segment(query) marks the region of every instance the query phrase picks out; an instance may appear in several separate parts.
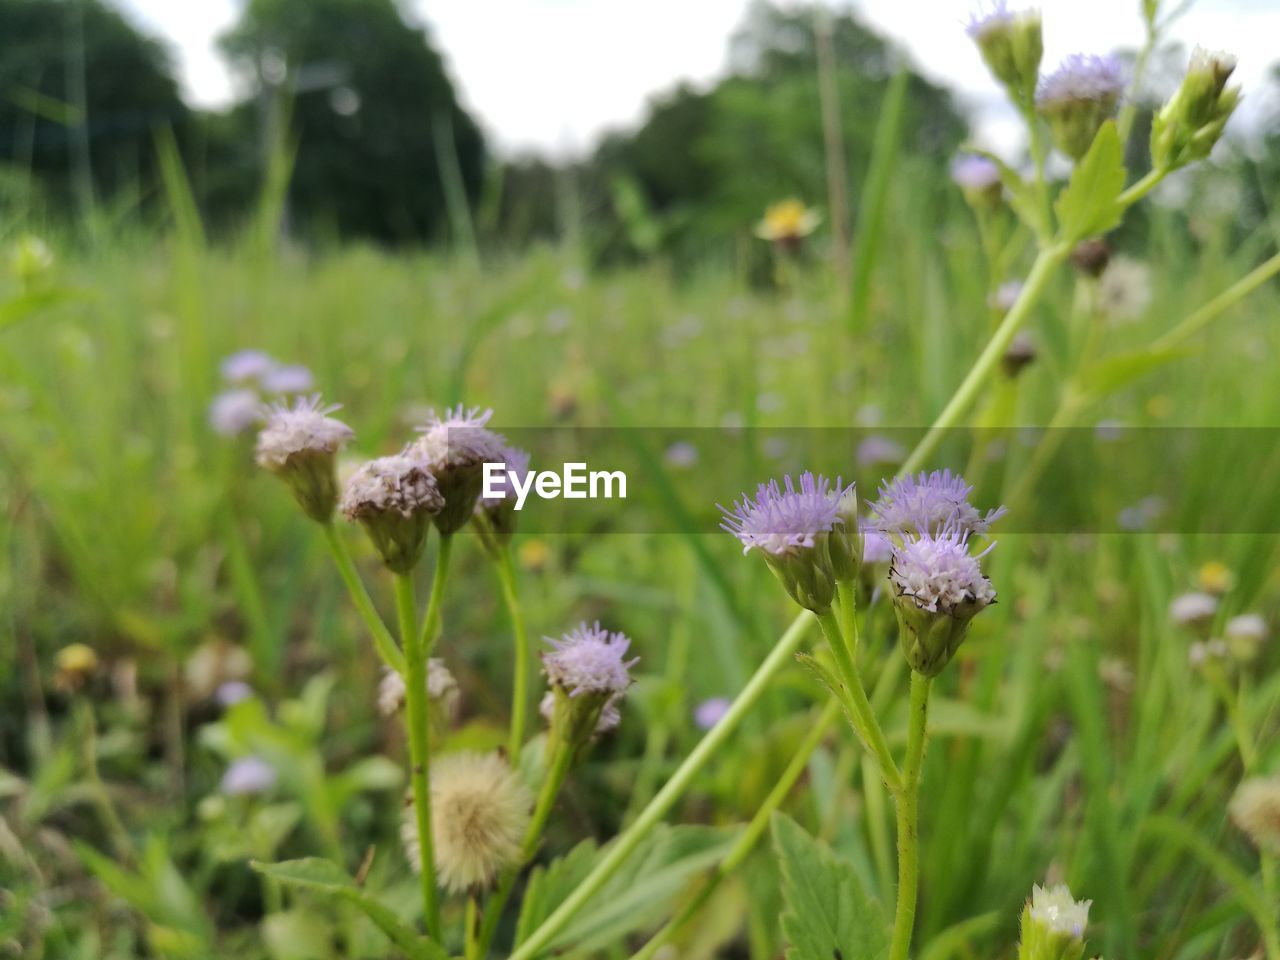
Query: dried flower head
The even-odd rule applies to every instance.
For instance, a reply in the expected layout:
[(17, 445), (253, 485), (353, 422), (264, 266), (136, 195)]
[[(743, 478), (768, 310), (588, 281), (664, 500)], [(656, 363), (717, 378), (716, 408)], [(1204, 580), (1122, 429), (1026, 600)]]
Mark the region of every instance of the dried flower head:
[(1109, 263), (1113, 252), (1110, 242), (1103, 237), (1091, 237), (1076, 244), (1071, 253), (1071, 262), (1074, 268), (1085, 276), (1096, 278), (1102, 275)]
[(1114, 114), (1126, 84), (1124, 67), (1116, 57), (1075, 54), (1067, 58), (1057, 70), (1041, 81), (1036, 94), (1036, 108), (1048, 122), (1051, 134), (1057, 147), (1075, 161), (1086, 155), (1103, 123)]
[(483, 464), (487, 462), (505, 462), (506, 443), (503, 437), (486, 428), (493, 411), (458, 406), (439, 415), (433, 410), (428, 411), (426, 422), (418, 429), (421, 435), (413, 447), (426, 461), (436, 480), (446, 505), (435, 517), (436, 527), (444, 534), (451, 534), (460, 529), (470, 520), (481, 492)]
[(348, 520), (361, 522), (389, 569), (404, 574), (414, 567), (421, 555), (432, 518), (446, 505), (427, 463), (413, 445), (399, 454), (378, 458), (364, 464), (353, 474), (342, 495), (340, 508)]
[(1007, 512), (1003, 506), (982, 514), (968, 501), (973, 489), (960, 475), (944, 470), (903, 476), (881, 485), (879, 498), (871, 507), (874, 525), (879, 531), (891, 535), (919, 533), (936, 534), (947, 528), (968, 533), (985, 533), (991, 524)]
[(297, 399), (291, 407), (278, 402), (267, 409), (267, 421), (257, 441), (257, 463), (286, 481), (298, 502), (308, 516), (319, 522), (329, 522), (337, 499), (335, 456), (354, 435), (347, 425), (329, 415), (341, 407), (322, 404), (319, 395)]
[[(432, 764), (430, 794), (433, 849), (439, 883), (452, 893), (473, 893), (489, 888), (502, 871), (517, 864), (524, 832), (528, 826), (533, 799), (529, 790), (501, 756), (492, 753), (460, 752), (443, 755)], [(401, 832), (406, 854), (415, 870), (421, 871), (421, 853), (412, 804), (406, 807)]]
[(1245, 833), (1258, 849), (1273, 854), (1280, 853), (1280, 776), (1250, 778), (1241, 783), (1229, 805), (1229, 813), (1236, 826)]
[(249, 795), (263, 793), (269, 790), (275, 785), (277, 778), (276, 770), (266, 760), (256, 756), (248, 756), (233, 761), (224, 773), (220, 785), (221, 792), (229, 796)]
[[(457, 681), (442, 659), (433, 657), (427, 660), (426, 688), (428, 699), (432, 704), (439, 705), (446, 714), (451, 713), (459, 692)], [(377, 703), (379, 713), (388, 717), (398, 713), (405, 707), (406, 689), (404, 678), (397, 670), (385, 668), (379, 685)]]

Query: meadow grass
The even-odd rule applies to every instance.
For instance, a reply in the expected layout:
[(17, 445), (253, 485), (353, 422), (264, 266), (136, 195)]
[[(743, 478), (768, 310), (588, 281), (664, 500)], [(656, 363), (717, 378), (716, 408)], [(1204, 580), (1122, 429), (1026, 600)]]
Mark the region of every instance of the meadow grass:
[[(143, 704), (107, 707), (100, 774), (130, 830), (153, 839), (143, 860), (177, 862), (193, 899), (151, 919), (260, 954), (256, 903), (244, 864), (218, 863), (197, 828), (196, 803), (215, 790), (220, 766), (177, 699), (182, 662), (202, 643), (220, 636), (253, 651), (253, 683), (273, 699), (297, 698), (318, 673), (332, 678), (328, 734), (315, 738), (320, 779), (367, 755), (404, 749), (374, 718), (377, 663), (316, 533), (275, 482), (253, 470), (248, 442), (217, 436), (206, 421), (222, 357), (250, 346), (311, 367), (325, 398), (341, 402), (365, 455), (390, 452), (408, 436), (423, 404), (482, 403), (497, 410), (495, 427), (922, 427), (933, 421), (991, 332), (987, 268), (969, 214), (948, 186), (913, 176), (910, 165), (884, 191), (876, 254), (857, 253), (855, 320), (818, 247), (773, 289), (750, 288), (733, 268), (662, 263), (596, 271), (571, 247), (472, 257), (206, 241), (178, 202), (175, 226), (58, 243), (56, 283), (76, 296), (0, 330), (0, 487), (7, 507), (0, 564), (5, 768), (23, 771), (6, 831), (30, 843), (31, 869), (15, 866), (6, 908), (11, 937), (48, 873), (75, 893), (40, 923), (43, 955), (143, 956), (142, 929), (84, 886), (84, 870), (33, 830), (91, 837), (75, 788), (83, 777), (58, 758), (77, 751), (75, 729), (56, 695), (45, 727), (41, 675), (58, 646), (82, 639), (110, 660), (137, 663)], [(1253, 948), (1258, 910), (1278, 912), (1248, 886), (1257, 857), (1229, 825), (1225, 808), (1241, 776), (1240, 737), (1251, 737), (1253, 771), (1275, 770), (1280, 677), (1274, 645), (1248, 673), (1244, 715), (1230, 717), (1204, 676), (1188, 667), (1189, 637), (1169, 623), (1168, 604), (1213, 560), (1235, 573), (1223, 613), (1280, 611), (1275, 537), (1196, 533), (1193, 504), (1176, 504), (1170, 533), (1005, 534), (988, 564), (1003, 601), (982, 619), (935, 691), (932, 746), (925, 759), (918, 942), (923, 959), (1008, 955), (1018, 910), (1033, 882), (1062, 876), (1093, 903), (1091, 942), (1112, 957), (1232, 958)], [(640, 675), (620, 729), (569, 782), (543, 858), (585, 836), (608, 837), (639, 811), (697, 740), (691, 709), (705, 698), (736, 693), (791, 616), (781, 594), (725, 534), (684, 531), (644, 535), (581, 532), (517, 537), (522, 599), (535, 638), (597, 615), (632, 636)], [(1145, 426), (1280, 426), (1274, 377), (1280, 292), (1269, 283), (1184, 344), (1185, 354), (1109, 391), (1082, 419)], [(1152, 302), (1137, 320), (1105, 329), (1107, 352), (1151, 343), (1256, 265), (1274, 237), (1237, 237), (1229, 215), (1197, 217), (1193, 239), (1181, 214), (1156, 206), (1130, 242), (1151, 273)], [(749, 820), (791, 760), (824, 698), (799, 668), (786, 670), (669, 819), (725, 826)], [(457, 746), (495, 747), (504, 741), (511, 643), (497, 582), (472, 537), (460, 540), (439, 649), (467, 693)], [(893, 901), (892, 818), (881, 783), (848, 737), (825, 739), (783, 807), (851, 860), (871, 894)], [(677, 937), (682, 957), (710, 956), (734, 939), (755, 958), (777, 955), (779, 902), (773, 858), (757, 853), (723, 883)], [(966, 420), (1001, 427), (1049, 423), (1071, 367), (1073, 278), (1059, 275), (1031, 318), (1041, 354), (1010, 391)], [(368, 843), (379, 843), (378, 882), (412, 890), (393, 840), (395, 794), (331, 810), (318, 803), (285, 848), (301, 855), (322, 843), (355, 870)], [(683, 476), (651, 451), (640, 482), (667, 523), (710, 504), (686, 502)], [(880, 696), (890, 745), (906, 739), (906, 679), (891, 670)], [(877, 677), (897, 655), (887, 611), (872, 609), (865, 636)], [(734, 496), (775, 469), (748, 433)], [(637, 929), (656, 929), (692, 872), (654, 895)], [(630, 951), (596, 930), (579, 955), (625, 957)], [(1280, 496), (1264, 482), (1247, 509), (1274, 516)], [(385, 945), (359, 930), (345, 942), (359, 955), (379, 955)], [(385, 618), (394, 623), (389, 580), (369, 578)], [(375, 564), (366, 544), (350, 538), (362, 569)], [(1106, 498), (1104, 477), (1077, 495)]]

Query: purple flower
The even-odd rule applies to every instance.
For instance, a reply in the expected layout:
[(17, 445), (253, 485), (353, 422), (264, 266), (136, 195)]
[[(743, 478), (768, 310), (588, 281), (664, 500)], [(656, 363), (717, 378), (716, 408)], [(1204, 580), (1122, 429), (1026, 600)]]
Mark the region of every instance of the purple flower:
[(1089, 101), (1108, 104), (1114, 104), (1123, 92), (1125, 85), (1125, 72), (1123, 64), (1116, 57), (1076, 54), (1067, 58), (1055, 72), (1043, 78), (1036, 93), (1037, 106), (1043, 106), (1067, 102)]
[(222, 392), (214, 398), (209, 407), (208, 416), (209, 422), (214, 431), (224, 436), (234, 436), (247, 432), (260, 420), (262, 413), (261, 400), (255, 391), (245, 388), (240, 388)]
[(542, 655), (544, 670), (550, 683), (566, 690), (571, 698), (584, 692), (616, 695), (626, 690), (632, 683), (629, 670), (639, 658), (624, 659), (631, 641), (621, 632), (611, 633), (600, 626), (598, 621), (592, 626), (584, 622), (559, 640), (545, 638), (553, 649)]
[(971, 38), (976, 39), (994, 29), (1006, 28), (1012, 26), (1017, 15), (1009, 10), (1005, 0), (996, 0), (987, 12), (976, 11), (972, 14), (966, 27), (966, 31)]
[(887, 537), (872, 528), (864, 527), (863, 532), (863, 565), (868, 566), (890, 562), (893, 555), (893, 544)]
[(228, 382), (238, 384), (259, 380), (266, 376), (278, 366), (277, 361), (265, 352), (254, 349), (238, 351), (224, 359), (220, 367), (221, 376)]
[(417, 446), (437, 473), (447, 469), (458, 469), (489, 461), (502, 461), (506, 443), (501, 436), (485, 428), (493, 413), (492, 409), (466, 408), (460, 404), (440, 415), (433, 410), (429, 411), (426, 423), (418, 429), (420, 436)]
[(506, 469), (495, 485), (501, 490), (500, 496), (492, 497), (481, 497), (479, 505), (489, 509), (495, 509), (503, 504), (507, 497), (515, 494), (509, 475), (514, 474), (520, 484), (524, 483), (530, 468), (530, 455), (526, 450), (508, 446), (503, 449), (501, 460), (505, 465)]
[(854, 486), (843, 487), (838, 477), (834, 486), (824, 477), (805, 472), (801, 475), (798, 490), (789, 475), (785, 477), (781, 488), (776, 480), (759, 485), (754, 500), (744, 495), (735, 503), (732, 511), (717, 505), (724, 515), (721, 528), (737, 537), (743, 545), (745, 554), (757, 548), (775, 555), (788, 555), (814, 546), (816, 536), (831, 532), (839, 521), (840, 498)]
[(996, 189), (1001, 183), (1000, 170), (996, 163), (984, 156), (973, 154), (965, 154), (956, 157), (950, 167), (952, 181), (963, 190), (979, 192)]
[(1017, 301), (1021, 294), (1023, 285), (1021, 281), (1013, 280), (1003, 284), (988, 297), (988, 306), (1004, 314), (1008, 313)]
[(303, 365), (281, 365), (267, 371), (261, 378), (261, 386), (267, 393), (282, 394), (301, 394), (311, 390), (314, 385), (314, 378), (311, 371)]
[(873, 466), (900, 463), (905, 457), (905, 452), (902, 445), (891, 439), (879, 436), (870, 436), (863, 440), (856, 449), (855, 458), (861, 466)]
[(989, 605), (995, 600), (995, 592), (990, 582), (982, 573), (979, 561), (995, 544), (976, 556), (970, 554), (968, 547), (969, 530), (952, 525), (937, 533), (908, 537), (902, 545), (894, 548), (889, 576), (899, 598), (909, 598), (920, 610), (952, 616), (962, 615)]
[(1003, 507), (982, 514), (967, 500), (973, 489), (962, 477), (943, 470), (896, 478), (892, 483), (881, 484), (879, 500), (871, 506), (876, 529), (885, 534), (937, 534), (949, 527), (965, 532), (984, 533), (992, 523), (1006, 512)]
[(708, 730), (715, 726), (723, 717), (731, 706), (731, 701), (725, 697), (714, 697), (699, 703), (694, 712), (694, 722), (702, 730)]
[(215, 701), (224, 708), (229, 707), (248, 699), (254, 695), (254, 691), (248, 683), (238, 680), (232, 680), (221, 684), (215, 691)]
[(679, 441), (672, 444), (664, 454), (664, 459), (667, 465), (675, 468), (686, 469), (696, 465), (699, 458), (698, 450), (693, 444), (686, 441)]
[(228, 796), (236, 796), (262, 793), (271, 789), (275, 784), (277, 777), (275, 769), (261, 757), (249, 756), (234, 761), (226, 770), (220, 784), (221, 791)]

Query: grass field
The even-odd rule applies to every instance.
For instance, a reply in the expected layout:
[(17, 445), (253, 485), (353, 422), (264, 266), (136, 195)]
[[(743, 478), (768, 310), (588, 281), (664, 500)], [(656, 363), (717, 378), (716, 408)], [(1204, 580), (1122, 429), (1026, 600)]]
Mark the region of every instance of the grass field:
[[(596, 270), (571, 246), (468, 257), (205, 241), (176, 187), (171, 226), (76, 236), (45, 230), (56, 262), (25, 294), (14, 279), (0, 339), (0, 542), (0, 953), (20, 957), (397, 956), (358, 910), (253, 873), (246, 861), (326, 855), (354, 874), (377, 845), (364, 883), (411, 920), (421, 906), (398, 839), (405, 741), (375, 710), (380, 665), (319, 537), (280, 484), (253, 466), (251, 438), (219, 436), (207, 419), (224, 357), (250, 347), (305, 366), (358, 435), (352, 451), (371, 457), (400, 447), (427, 406), (475, 404), (494, 408), (493, 428), (573, 450), (569, 428), (595, 428), (633, 459), (639, 533), (551, 527), (516, 535), (517, 579), (531, 636), (556, 636), (584, 618), (627, 632), (640, 659), (619, 726), (568, 779), (537, 860), (547, 865), (588, 837), (604, 843), (640, 813), (701, 737), (695, 707), (739, 692), (796, 613), (767, 571), (715, 526), (713, 505), (795, 465), (768, 438), (895, 437), (907, 451), (952, 396), (992, 331), (991, 276), (972, 217), (951, 183), (927, 181), (907, 171), (883, 185), (884, 219), (854, 228), (866, 309), (850, 310), (819, 237), (769, 285), (751, 285), (733, 265), (664, 263)], [(1039, 532), (1018, 489), (1027, 467), (988, 469), (958, 429), (923, 466), (975, 473), (981, 505), (1014, 507), (986, 568), (1000, 596), (935, 687), (923, 784), (917, 953), (923, 960), (1014, 956), (1018, 913), (1033, 884), (1062, 879), (1092, 904), (1088, 942), (1107, 957), (1188, 960), (1274, 955), (1279, 913), (1275, 869), (1230, 822), (1227, 806), (1243, 777), (1280, 770), (1280, 654), (1267, 642), (1253, 661), (1194, 668), (1188, 656), (1197, 631), (1170, 621), (1172, 599), (1201, 588), (1221, 595), (1211, 634), (1236, 614), (1280, 615), (1280, 573), (1273, 534), (1200, 530), (1195, 499), (1173, 501), (1140, 532)], [(1240, 237), (1233, 217), (1194, 196), (1213, 175), (1193, 181), (1192, 213), (1149, 202), (1119, 242), (1147, 273), (1150, 297), (1134, 317), (1109, 323), (1082, 310), (1094, 282), (1062, 269), (1028, 319), (1039, 355), (1016, 379), (997, 377), (961, 423), (984, 426), (1279, 427), (1280, 288), (1264, 279), (1195, 317), (1275, 249), (1274, 231)], [(563, 939), (581, 957), (628, 957), (688, 903), (799, 756), (799, 779), (779, 807), (848, 861), (866, 893), (894, 902), (893, 808), (874, 768), (807, 671), (788, 662), (664, 819), (709, 829), (658, 831)], [(513, 670), (509, 618), (495, 573), (475, 537), (462, 535), (455, 551), (438, 649), (463, 691), (447, 750), (505, 744)], [(783, 950), (778, 863), (766, 835), (672, 934), (671, 957), (775, 957)], [(883, 589), (864, 612), (862, 667), (894, 752), (907, 740), (907, 674)], [(230, 758), (268, 752), (280, 777), (268, 797), (222, 797), (218, 786)], [(254, 699), (222, 711), (208, 697), (231, 648), (247, 650)], [(1041, 479), (1036, 496), (1071, 495), (1113, 513), (1105, 466), (1098, 476)], [(76, 692), (55, 684), (57, 650), (77, 641), (96, 650), (100, 669)], [(391, 583), (356, 530), (344, 534), (385, 618), (395, 616)], [(1241, 484), (1248, 516), (1275, 516), (1280, 496), (1267, 476)], [(1099, 359), (1146, 351), (1190, 317), (1196, 327), (1167, 351), (1102, 369)], [(895, 465), (848, 464), (865, 499)], [(1204, 476), (1163, 477), (1162, 489), (1202, 492), (1221, 464), (1203, 463)], [(687, 428), (701, 459), (668, 452)], [(464, 901), (445, 901), (446, 927), (461, 928)], [(515, 911), (500, 926), (499, 944), (515, 937)], [(1031, 260), (1013, 257), (1006, 277), (1022, 276)]]

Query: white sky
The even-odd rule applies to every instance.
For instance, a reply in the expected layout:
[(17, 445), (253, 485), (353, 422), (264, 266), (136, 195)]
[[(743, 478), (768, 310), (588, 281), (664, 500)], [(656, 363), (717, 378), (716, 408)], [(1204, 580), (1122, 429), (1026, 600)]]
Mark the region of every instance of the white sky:
[[(463, 99), (503, 150), (536, 149), (561, 155), (589, 151), (602, 131), (638, 121), (649, 97), (683, 79), (705, 84), (723, 70), (729, 37), (746, 12), (747, 0), (432, 0), (404, 0), (430, 27)], [(854, 0), (848, 3), (872, 26), (905, 46), (918, 69), (935, 80), (952, 85), (975, 112), (981, 137), (1000, 147), (1009, 146), (1017, 132), (963, 27), (977, 0)], [(198, 105), (225, 105), (237, 92), (216, 50), (215, 38), (235, 22), (241, 0), (112, 0), (149, 31), (166, 38), (176, 53), (187, 98)], [(1280, 58), (1280, 0), (1198, 0), (1171, 30), (1172, 39), (1231, 52), (1239, 56), (1238, 76), (1247, 94), (1260, 88), (1270, 65)], [(1039, 0), (1045, 27), (1047, 68), (1074, 51), (1100, 53), (1141, 44), (1140, 0)], [(1256, 109), (1260, 97), (1245, 102)]]

